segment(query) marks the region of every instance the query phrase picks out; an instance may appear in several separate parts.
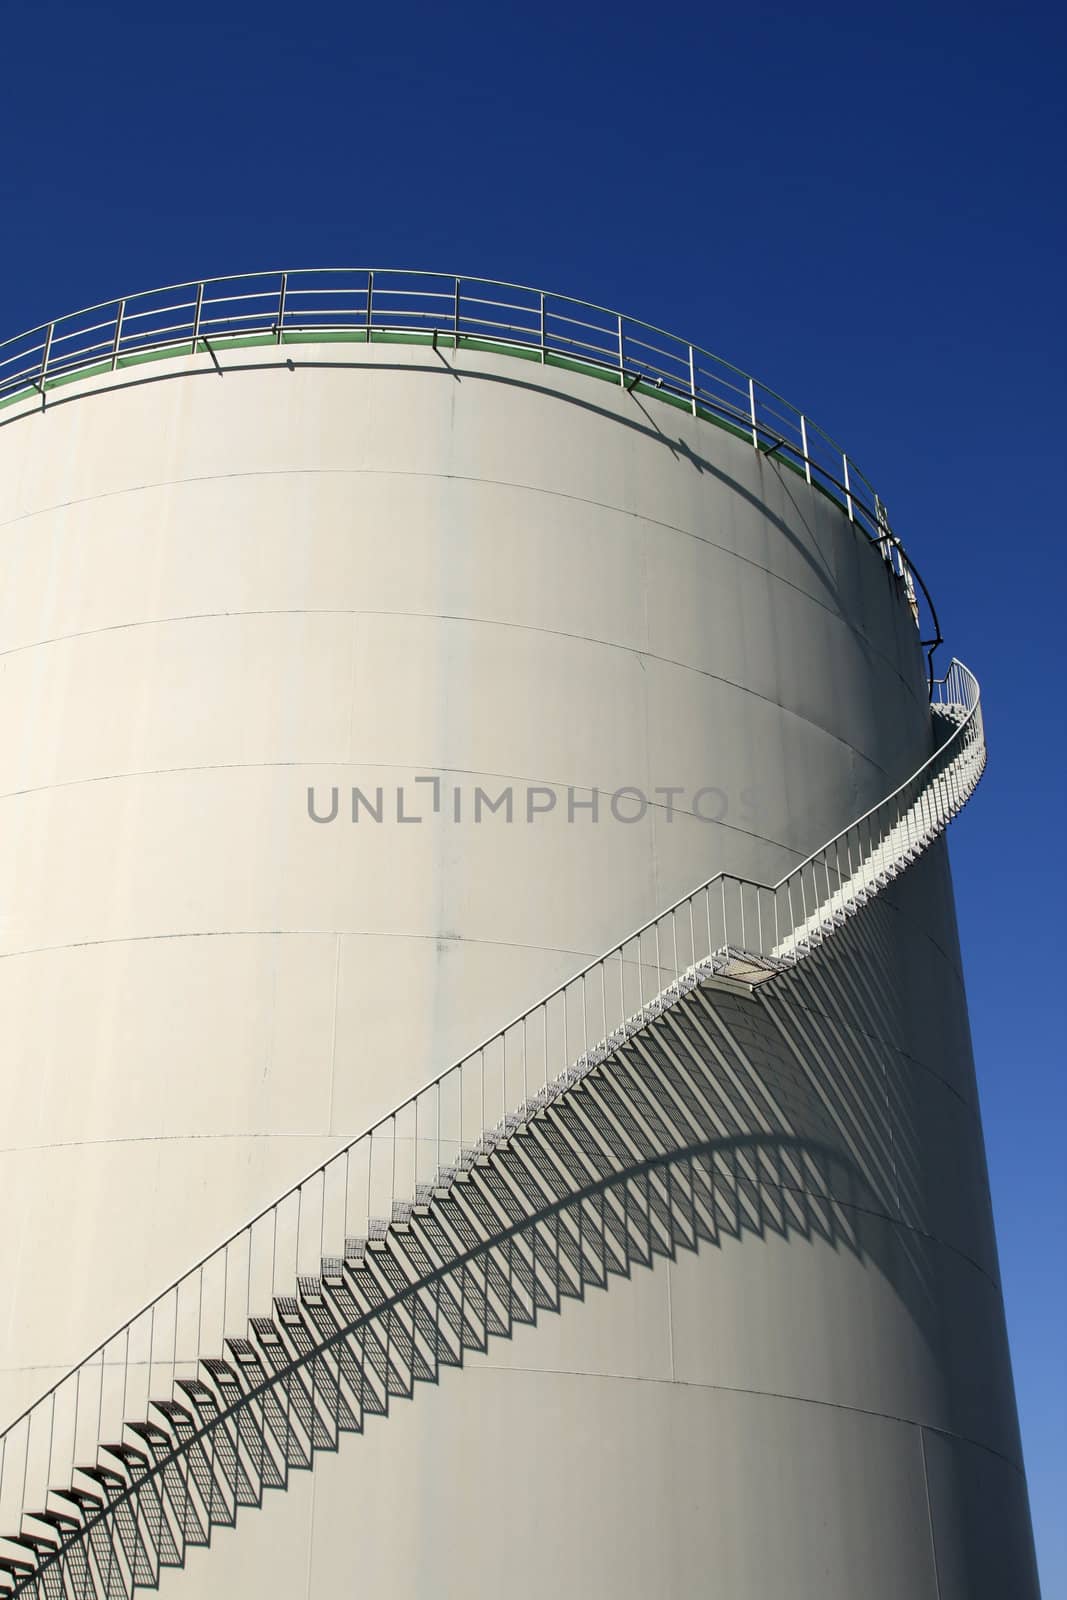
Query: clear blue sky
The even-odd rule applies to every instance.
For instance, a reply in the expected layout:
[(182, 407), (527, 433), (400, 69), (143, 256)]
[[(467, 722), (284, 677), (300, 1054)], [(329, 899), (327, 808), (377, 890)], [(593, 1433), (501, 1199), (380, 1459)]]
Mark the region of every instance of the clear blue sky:
[(795, 400), (845, 445), (880, 489), (937, 597), (949, 645), (983, 680), (993, 759), (979, 794), (952, 832), (953, 856), (1015, 1370), (1046, 1600), (1067, 1594), (1064, 1221), (1063, 733), (1050, 730), (1064, 659), (1064, 346), (1062, 316), (1065, 39), (1062, 7), (957, 3), (737, 5), (396, 5), (107, 4), (6, 0), (0, 6), (4, 71), (0, 336), (97, 299), (190, 277), (278, 266), (361, 264), (425, 267), (531, 282), (619, 307), (708, 345)]

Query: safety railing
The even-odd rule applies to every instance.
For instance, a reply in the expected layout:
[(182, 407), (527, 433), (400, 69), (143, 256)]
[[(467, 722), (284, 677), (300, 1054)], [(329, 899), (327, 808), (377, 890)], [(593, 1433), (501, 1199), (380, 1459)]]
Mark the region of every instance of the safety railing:
[(654, 326), (591, 303), (524, 286), (440, 273), (354, 268), (289, 270), (210, 279), (127, 296), (70, 314), (0, 343), (0, 407), (48, 393), (75, 380), (121, 371), (154, 357), (187, 353), (212, 357), (229, 348), (272, 344), (423, 341), (437, 348), (505, 350), (545, 363), (572, 366), (672, 404), (735, 431), (758, 451), (776, 457), (830, 496), (881, 550), (916, 602), (917, 572), (890, 528), (882, 500), (848, 453), (804, 413), (767, 386), (711, 352)]
[(798, 962), (943, 830), (977, 785), (986, 756), (978, 684), (968, 669), (955, 660), (932, 696), (943, 738), (929, 759), (896, 790), (772, 886), (719, 874), (625, 939), (511, 1022), (310, 1174), (149, 1303), (17, 1419), (0, 1438), (0, 1532), (16, 1533), (23, 1510), (45, 1508), (49, 1489), (70, 1482), (75, 1466), (95, 1458), (98, 1443), (122, 1439), (124, 1422), (147, 1418), (150, 1399), (171, 1396), (176, 1380), (196, 1378), (201, 1358), (222, 1356), (227, 1337), (244, 1338), (252, 1315), (271, 1315), (276, 1294), (292, 1293), (300, 1276), (319, 1277), (323, 1255), (341, 1255), (347, 1239), (382, 1237), (390, 1222), (426, 1199), (702, 979), (717, 974), (760, 983)]

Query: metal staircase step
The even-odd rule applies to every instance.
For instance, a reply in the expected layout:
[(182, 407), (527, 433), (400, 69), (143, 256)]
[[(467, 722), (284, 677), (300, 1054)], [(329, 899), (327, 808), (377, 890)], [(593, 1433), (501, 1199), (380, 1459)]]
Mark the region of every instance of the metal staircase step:
[(229, 1365), (246, 1397), (242, 1409), (250, 1416), (252, 1437), (260, 1443), (264, 1485), (285, 1488), (290, 1469), (301, 1470), (310, 1466), (310, 1452), (294, 1424), (289, 1408), (283, 1405), (276, 1388), (270, 1384), (266, 1371), (253, 1344), (248, 1339), (230, 1338), (225, 1342), (231, 1359)]
[(366, 1305), (359, 1297), (356, 1285), (361, 1268), (352, 1269), (347, 1261), (337, 1258), (327, 1258), (323, 1260), (321, 1281), (332, 1317), (345, 1331), (344, 1337), (337, 1343), (338, 1370), (353, 1415), (364, 1428), (369, 1417), (387, 1415), (390, 1395), (387, 1379), (388, 1353), (377, 1332), (365, 1326)]
[(60, 1546), (57, 1541), (24, 1529), (18, 1537), (6, 1539), (6, 1543), (20, 1546), (28, 1552), (36, 1575), (37, 1594), (45, 1600), (68, 1600), (62, 1565), (55, 1558), (60, 1554)]

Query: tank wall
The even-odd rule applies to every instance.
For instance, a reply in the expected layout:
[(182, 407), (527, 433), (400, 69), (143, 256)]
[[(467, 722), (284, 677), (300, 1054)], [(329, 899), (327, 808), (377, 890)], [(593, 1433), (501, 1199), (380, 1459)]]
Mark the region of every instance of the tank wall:
[[(272, 354), (177, 361), (136, 383), (111, 381), (0, 428), (0, 756), (0, 997), (9, 1057), (0, 1268), (13, 1291), (0, 1378), (0, 1413), (9, 1415), (165, 1283), (320, 1159), (597, 953), (719, 869), (772, 881), (918, 766), (930, 741), (922, 658), (900, 587), (841, 512), (789, 470), (707, 424), (585, 378), (497, 357), (466, 355), (458, 372), (425, 351)], [(752, 1072), (800, 1074), (795, 1119), (818, 1115), (863, 1173), (878, 1220), (861, 1249), (743, 1240), (623, 1286), (503, 1345), (395, 1415), (314, 1477), (322, 1510), (299, 1488), (229, 1542), (250, 1583), (290, 1560), (324, 1596), (346, 1571), (340, 1502), (373, 1506), (379, 1535), (360, 1549), (391, 1593), (424, 1593), (428, 1575), (483, 1541), (568, 1512), (585, 1485), (609, 1471), (597, 1516), (629, 1531), (610, 1553), (572, 1518), (561, 1545), (589, 1593), (639, 1594), (675, 1562), (679, 1594), (716, 1551), (743, 1597), (786, 1592), (787, 1551), (805, 1576), (830, 1548), (839, 1574), (885, 1573), (884, 1594), (932, 1594), (925, 1429), (1019, 1469), (947, 865), (936, 851), (873, 908), (853, 960), (822, 968), (774, 1010), (762, 1001)], [(205, 1595), (243, 1593), (219, 1545), (169, 1581)], [(724, 1459), (738, 1505), (760, 1501), (782, 1531), (764, 1550), (722, 1491)], [(472, 813), (477, 789), (512, 789), (516, 818)], [(639, 821), (619, 822), (605, 802), (623, 788), (651, 798)], [(382, 822), (347, 819), (350, 788), (382, 797)], [(60, 1278), (40, 1268), (71, 1235), (73, 1205), (78, 1242)], [(309, 820), (308, 787), (322, 808), (339, 789), (337, 821)], [(992, 1330), (980, 1356), (961, 1360), (972, 1325)], [(961, 1466), (938, 1493), (969, 1506)], [(805, 1467), (768, 1484), (766, 1461), (779, 1457)], [(984, 1413), (959, 1369), (996, 1395)], [(526, 1455), (510, 1475), (499, 1464), (519, 1437)], [(528, 1566), (530, 1592), (560, 1568)], [(567, 811), (598, 791), (602, 815)], [(553, 808), (524, 821), (528, 793)], [(914, 1239), (934, 1241), (917, 1269)]]
[[(925, 731), (921, 668), (910, 618), (882, 563), (821, 495), (719, 431), (582, 378), (481, 356), (458, 378), (420, 352), (391, 354), (386, 368), (357, 355), (351, 366), (247, 364), (220, 377), (200, 359), (58, 404), (0, 428), (0, 553), (4, 558), (0, 877), (6, 885), (0, 978), (16, 1071), (8, 1164), (16, 1193), (33, 1197), (17, 1221), (27, 1283), (11, 1367), (63, 1365), (300, 1173), (595, 954), (720, 867), (771, 879), (912, 768)], [(74, 1192), (96, 1237), (74, 1302), (59, 1320), (35, 1268)], [(568, 787), (579, 801), (596, 789), (679, 787), (670, 819), (664, 796), (635, 822), (567, 820)], [(391, 821), (314, 825), (307, 816), (307, 787), (326, 801), (334, 785), (390, 800)], [(504, 785), (551, 790), (557, 808), (530, 824), (469, 815), (476, 785), (495, 798)], [(395, 821), (395, 787), (426, 814), (432, 775), (464, 794), (469, 820)], [(705, 806), (719, 826), (691, 814), (700, 788), (719, 791)], [(131, 1209), (116, 1198), (133, 1192), (158, 1204)], [(171, 1220), (142, 1234), (149, 1209)]]

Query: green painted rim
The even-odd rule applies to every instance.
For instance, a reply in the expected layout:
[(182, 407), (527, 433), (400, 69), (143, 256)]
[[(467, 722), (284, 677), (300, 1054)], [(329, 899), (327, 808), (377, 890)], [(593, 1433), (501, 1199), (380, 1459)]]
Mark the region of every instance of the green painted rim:
[[(449, 333), (439, 334), (377, 330), (353, 329), (327, 329), (307, 332), (284, 332), (280, 338), (273, 334), (230, 335), (198, 341), (195, 351), (183, 343), (120, 356), (66, 372), (46, 380), (42, 391), (30, 386), (0, 401), (0, 411), (20, 405), (74, 384), (145, 365), (192, 355), (255, 348), (341, 344), (374, 344), (448, 348), (494, 354), (576, 373), (620, 388), (619, 373), (594, 362), (587, 362), (546, 350), (543, 356), (537, 348)], [(689, 414), (751, 444), (749, 432), (700, 405), (694, 410), (689, 400), (639, 380), (630, 391)], [(811, 485), (842, 510), (848, 510), (844, 502), (815, 480)], [(778, 462), (803, 479), (804, 470), (784, 454), (777, 455)]]

